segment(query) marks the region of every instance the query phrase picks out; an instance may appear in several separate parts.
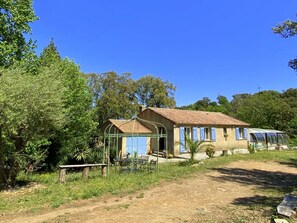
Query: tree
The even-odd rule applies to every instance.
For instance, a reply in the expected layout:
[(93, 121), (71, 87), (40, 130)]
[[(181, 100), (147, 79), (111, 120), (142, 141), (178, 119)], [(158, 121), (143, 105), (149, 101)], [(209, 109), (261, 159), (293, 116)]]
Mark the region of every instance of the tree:
[(195, 102), (194, 104), (195, 110), (204, 111), (210, 110), (209, 108), (211, 105), (211, 99), (207, 97), (203, 97), (202, 99)]
[(34, 47), (34, 43), (31, 39), (27, 40), (26, 35), (30, 34), (31, 29), (29, 24), (37, 19), (32, 7), (32, 0), (1, 0), (0, 3), (0, 66), (7, 67), (13, 65), (16, 61), (20, 61), (25, 58), (30, 59), (35, 54), (33, 51)]
[[(279, 24), (275, 27), (273, 28), (273, 32), (280, 35), (284, 38), (287, 38), (295, 36), (297, 33), (297, 21), (289, 20), (287, 20)], [(297, 71), (297, 58), (290, 60), (288, 64), (289, 66), (290, 67), (296, 71)]]
[(241, 94), (236, 94), (232, 96), (233, 98), (230, 103), (231, 105), (231, 112), (232, 116), (238, 117), (238, 111), (243, 103), (249, 98), (253, 96), (251, 94), (243, 93)]
[(231, 113), (231, 105), (227, 98), (228, 97), (222, 96), (224, 95), (219, 95), (217, 98), (219, 106), (218, 105), (219, 109), (218, 110), (225, 114), (227, 114), (227, 115)]
[(48, 46), (44, 48), (39, 58), (40, 70), (49, 69), (57, 70), (56, 75), (59, 78), (63, 80), (63, 86), (65, 90), (63, 97), (63, 105), (66, 110), (66, 123), (63, 129), (61, 129), (55, 138), (51, 138), (52, 143), (51, 148), (51, 153), (48, 159), (55, 159), (47, 162), (54, 165), (58, 162), (67, 162), (74, 157), (79, 157), (79, 153), (84, 153), (84, 151), (88, 150), (90, 137), (95, 129), (97, 123), (93, 120), (92, 97), (91, 90), (88, 85), (86, 76), (81, 72), (79, 67), (74, 62), (67, 59), (62, 59), (52, 38)]
[(143, 77), (136, 81), (136, 96), (138, 100), (138, 103), (147, 107), (158, 107), (163, 108), (165, 107), (170, 108), (174, 108), (176, 104), (175, 102), (174, 95), (176, 88), (173, 84), (167, 81), (163, 81), (159, 78), (154, 77), (150, 75)]
[(0, 187), (14, 186), (16, 182), (16, 177), (21, 167), (22, 160), (27, 156), (26, 149), (33, 143), (37, 144), (42, 141), (47, 142), (48, 137), (53, 137), (56, 131), (62, 128), (65, 123), (65, 118), (66, 111), (63, 105), (63, 96), (65, 92), (65, 88), (61, 79), (55, 74), (58, 70), (49, 69), (45, 69), (38, 75), (29, 75), (25, 70), (13, 68), (15, 69), (2, 69), (0, 79), (0, 169)]
[(281, 94), (282, 99), (292, 108), (297, 109), (297, 88), (290, 88), (288, 89)]
[(93, 106), (95, 106), (96, 114), (96, 120), (101, 124), (112, 118), (118, 119), (123, 118), (128, 119), (135, 115), (137, 111), (138, 104), (134, 94), (135, 90), (135, 85), (130, 73), (124, 73), (123, 75), (119, 75), (113, 71), (101, 74), (89, 74), (89, 85), (93, 92)]
[(52, 65), (56, 64), (62, 61), (62, 59), (57, 49), (57, 47), (54, 42), (53, 38), (52, 38), (49, 44), (44, 48), (39, 57), (39, 61), (40, 65), (44, 67), (48, 67)]
[(274, 91), (263, 91), (258, 93), (257, 93), (246, 98), (239, 103), (241, 104), (237, 104), (236, 117), (251, 124), (252, 127), (264, 128), (282, 130), (287, 131), (291, 121), (294, 117), (294, 112), (286, 102), (281, 98), (281, 93)]
[(294, 114), (294, 118), (291, 121), (288, 128), (287, 133), (289, 133), (290, 137), (292, 138), (296, 138), (297, 136), (297, 88), (290, 88), (283, 92), (281, 96), (284, 101), (289, 105), (292, 110)]

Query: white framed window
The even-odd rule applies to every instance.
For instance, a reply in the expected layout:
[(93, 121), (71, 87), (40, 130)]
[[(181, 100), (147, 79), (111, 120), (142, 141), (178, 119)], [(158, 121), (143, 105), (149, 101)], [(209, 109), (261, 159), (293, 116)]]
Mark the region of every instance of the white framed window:
[(185, 127), (185, 135), (186, 137), (191, 139), (191, 137), (192, 133), (191, 135), (192, 132), (190, 127)]
[(244, 132), (243, 128), (239, 128), (239, 139), (243, 139), (244, 137)]
[(215, 142), (216, 140), (216, 128), (214, 127), (201, 127), (200, 130), (200, 140), (203, 141), (211, 141)]
[(239, 127), (237, 128), (236, 129), (236, 139), (239, 140), (245, 139), (246, 140), (248, 135), (247, 128)]

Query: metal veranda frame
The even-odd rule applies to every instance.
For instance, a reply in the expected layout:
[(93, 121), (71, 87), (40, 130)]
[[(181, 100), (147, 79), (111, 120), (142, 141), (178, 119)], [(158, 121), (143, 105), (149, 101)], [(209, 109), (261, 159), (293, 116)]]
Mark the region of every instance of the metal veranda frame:
[[(264, 142), (267, 150), (268, 148), (268, 143), (274, 144), (273, 143), (273, 135), (275, 138), (275, 144), (279, 144), (281, 141), (284, 145), (287, 143), (288, 139), (288, 135), (284, 132), (276, 130), (268, 129), (250, 128), (249, 131), (250, 135), (251, 134), (255, 137), (256, 141), (257, 142), (254, 142), (256, 147), (259, 142)], [(260, 140), (258, 136), (256, 135), (258, 134), (262, 136)], [(264, 140), (261, 140), (262, 139)]]
[[(116, 126), (116, 125), (112, 123), (106, 126), (104, 130), (104, 138), (103, 163), (107, 162), (108, 166), (107, 171), (108, 175), (111, 163), (110, 158), (110, 154), (112, 143), (113, 141), (113, 144), (116, 148), (116, 157), (121, 159), (122, 154), (119, 155), (119, 140), (120, 138), (129, 137), (149, 137), (152, 139), (157, 139), (157, 159), (156, 168), (158, 172), (159, 170), (159, 162), (160, 138), (165, 138), (166, 161), (167, 163), (168, 155), (168, 140), (167, 133), (168, 135), (167, 128), (161, 123), (160, 123), (148, 120), (142, 119), (134, 115), (131, 119), (124, 123), (119, 126)], [(119, 127), (130, 122), (135, 121), (135, 120), (146, 126), (146, 127), (151, 126), (149, 129), (152, 130), (152, 133), (141, 133), (134, 131), (134, 126), (132, 132), (126, 133), (121, 133), (118, 127)], [(162, 127), (165, 131), (165, 133), (160, 132), (158, 127)]]

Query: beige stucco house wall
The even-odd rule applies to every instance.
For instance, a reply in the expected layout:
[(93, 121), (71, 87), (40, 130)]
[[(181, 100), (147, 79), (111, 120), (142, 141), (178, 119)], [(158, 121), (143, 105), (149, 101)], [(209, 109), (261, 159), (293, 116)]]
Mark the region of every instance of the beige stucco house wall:
[[(249, 124), (218, 112), (206, 112), (174, 109), (154, 108), (148, 108), (141, 112), (138, 116), (142, 119), (153, 121), (161, 124), (167, 129), (168, 147), (169, 153), (176, 155), (186, 151), (182, 148), (180, 143), (184, 138), (185, 131), (192, 140), (207, 141), (215, 146), (215, 150), (245, 149), (247, 148), (248, 142), (248, 133), (247, 128)], [(159, 142), (155, 139), (151, 139), (151, 148), (156, 151)], [(160, 147), (160, 151), (165, 150), (165, 146), (163, 149), (161, 144)], [(208, 137), (206, 137), (206, 132), (208, 132)]]

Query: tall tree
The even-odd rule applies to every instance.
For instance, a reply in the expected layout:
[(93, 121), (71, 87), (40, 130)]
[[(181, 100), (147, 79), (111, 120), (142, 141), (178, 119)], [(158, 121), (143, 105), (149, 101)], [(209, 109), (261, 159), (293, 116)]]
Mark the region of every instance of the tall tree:
[(252, 95), (250, 94), (244, 93), (240, 93), (242, 94), (236, 94), (232, 96), (234, 98), (231, 101), (231, 112), (232, 116), (233, 116), (237, 117), (237, 115), (241, 106), (248, 98), (252, 97)]
[[(52, 139), (56, 148), (62, 147), (57, 151), (60, 157), (55, 161), (63, 160), (63, 162), (67, 162), (67, 160), (71, 159), (76, 155), (74, 151), (82, 151), (88, 147), (89, 139), (92, 132), (95, 128), (96, 124), (93, 120), (92, 97), (91, 91), (88, 85), (86, 76), (81, 72), (79, 67), (74, 62), (67, 59), (62, 59), (52, 38), (48, 46), (44, 48), (39, 59), (40, 69), (57, 69), (57, 78), (62, 78), (65, 91), (63, 98), (63, 105), (66, 110), (66, 123), (63, 129), (59, 133), (58, 137)], [(51, 154), (56, 158), (57, 154)]]
[(154, 77), (150, 75), (143, 77), (136, 81), (136, 96), (138, 100), (138, 103), (143, 105), (147, 107), (158, 107), (162, 108), (166, 107), (171, 108), (175, 107), (176, 103), (175, 104), (174, 93), (176, 89), (176, 88), (173, 84), (168, 81), (163, 81), (159, 78)]
[(33, 50), (35, 45), (31, 39), (27, 40), (25, 36), (26, 35), (30, 34), (31, 29), (29, 24), (37, 19), (32, 6), (32, 0), (0, 0), (0, 66), (7, 67), (13, 65), (15, 61), (19, 61), (25, 58), (30, 59), (34, 54)]
[(63, 96), (65, 92), (65, 88), (61, 79), (55, 75), (58, 70), (49, 69), (45, 69), (38, 75), (31, 75), (20, 69), (15, 69), (3, 70), (2, 68), (0, 79), (0, 169), (0, 187), (14, 186), (16, 181), (16, 176), (20, 169), (22, 160), (27, 156), (26, 149), (30, 144), (35, 143), (46, 142), (48, 137), (53, 137), (54, 134), (64, 126), (66, 118), (66, 111), (64, 107)]
[(225, 96), (219, 95), (217, 98), (217, 103), (216, 101), (212, 101), (211, 99), (207, 97), (203, 97), (203, 98), (190, 105), (181, 107), (181, 109), (195, 110), (204, 111), (221, 112), (225, 114), (230, 114), (231, 110), (231, 106), (229, 101), (228, 100)]
[(62, 59), (58, 51), (57, 47), (54, 42), (54, 39), (52, 38), (49, 44), (43, 50), (40, 55), (39, 60), (41, 66), (48, 67), (54, 64), (58, 63), (62, 61)]
[(289, 127), (287, 131), (290, 135), (292, 137), (297, 138), (297, 88), (290, 88), (283, 92), (281, 96), (286, 103), (290, 106), (294, 114), (294, 118), (291, 121), (289, 125)]
[(252, 127), (265, 128), (282, 130), (287, 131), (290, 123), (294, 117), (294, 113), (288, 104), (281, 98), (281, 93), (274, 91), (262, 91), (244, 99), (241, 103), (237, 105), (237, 110), (236, 117), (251, 124)]
[(117, 118), (115, 119), (123, 118), (130, 119), (137, 111), (137, 103), (136, 99), (134, 95), (135, 89), (135, 85), (130, 73), (125, 73), (121, 75), (111, 71), (106, 73), (100, 74), (89, 74), (89, 85), (91, 86), (93, 93), (93, 104), (96, 108), (96, 119), (101, 124), (111, 118)]
[[(273, 32), (280, 35), (284, 38), (287, 38), (295, 36), (297, 33), (297, 21), (294, 21), (289, 19), (281, 23), (276, 25), (277, 26), (273, 28)], [(288, 64), (289, 66), (290, 67), (296, 71), (297, 71), (297, 58), (290, 60)]]

